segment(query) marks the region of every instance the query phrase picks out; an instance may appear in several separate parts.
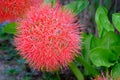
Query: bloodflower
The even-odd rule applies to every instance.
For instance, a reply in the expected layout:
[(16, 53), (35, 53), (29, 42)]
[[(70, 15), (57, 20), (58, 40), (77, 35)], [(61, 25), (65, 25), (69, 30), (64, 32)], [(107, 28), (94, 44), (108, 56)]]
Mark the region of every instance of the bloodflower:
[(19, 18), (23, 16), (24, 15), (26, 11), (29, 11), (27, 10), (31, 7), (29, 6), (32, 6), (36, 4), (36, 2), (40, 1), (38, 2), (42, 2), (42, 0), (35, 0), (37, 1), (31, 0), (0, 0), (0, 22), (3, 22), (7, 20), (12, 21), (14, 21)]
[(65, 68), (68, 66), (71, 61), (73, 61), (76, 55), (76, 52), (79, 53), (79, 49), (80, 37), (79, 25), (76, 23), (74, 23), (76, 19), (75, 20), (74, 14), (67, 10), (63, 10), (62, 7), (61, 7), (57, 5), (53, 7), (49, 4), (50, 5), (46, 4), (47, 5), (42, 5), (38, 7), (32, 7), (24, 19), (20, 21), (18, 28), (17, 26), (18, 33), (16, 36), (15, 41), (15, 45), (19, 51), (19, 54), (24, 58), (25, 58), (30, 65), (31, 66), (35, 69), (39, 70), (54, 71), (60, 69), (64, 67)]

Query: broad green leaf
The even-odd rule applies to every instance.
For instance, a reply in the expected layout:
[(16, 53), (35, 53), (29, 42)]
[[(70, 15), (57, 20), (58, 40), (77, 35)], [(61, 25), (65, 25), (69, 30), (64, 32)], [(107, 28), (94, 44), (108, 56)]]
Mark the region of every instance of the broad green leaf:
[(120, 55), (120, 44), (117, 46), (112, 46), (111, 49), (116, 55), (117, 53), (118, 58)]
[(93, 36), (91, 43), (91, 49), (95, 48), (100, 46), (101, 40), (102, 39), (95, 36)]
[(88, 0), (77, 0), (75, 1), (70, 3), (64, 6), (65, 7), (69, 9), (75, 13), (78, 14), (82, 11), (87, 7), (89, 3)]
[(112, 20), (114, 25), (116, 29), (120, 32), (120, 13), (116, 13), (112, 15)]
[(90, 52), (91, 49), (97, 47), (99, 44), (99, 40), (100, 42), (99, 38), (97, 38), (91, 34), (87, 35), (84, 35), (83, 37), (83, 41), (81, 42), (83, 42), (82, 46), (83, 44), (82, 49), (82, 53), (84, 57), (85, 58), (81, 58), (77, 57), (76, 59), (79, 63), (80, 61), (80, 65), (81, 63), (84, 67), (84, 73), (87, 75), (94, 75), (92, 76), (98, 75), (98, 73), (96, 69), (91, 65), (89, 64), (90, 62), (89, 56)]
[[(88, 56), (90, 52), (91, 44), (92, 39), (93, 35), (91, 34), (87, 35), (87, 34), (83, 36), (83, 40), (82, 43), (83, 41), (82, 48), (82, 52), (81, 52), (84, 57), (87, 63), (88, 62), (89, 64), (90, 59), (89, 61), (89, 56)], [(84, 71), (85, 74), (87, 75), (91, 74), (90, 71), (87, 70), (89, 69), (85, 68)]]
[(120, 80), (120, 63), (117, 63), (112, 69), (111, 73), (113, 80)]
[(102, 47), (110, 49), (110, 47), (117, 45), (119, 42), (120, 44), (119, 40), (120, 42), (120, 36), (117, 34), (111, 31), (109, 32), (107, 32), (103, 37), (100, 44), (98, 44)]
[(89, 52), (90, 54), (91, 43), (93, 36), (91, 33), (90, 35), (86, 35), (86, 36), (83, 42), (83, 46), (85, 50), (84, 56), (87, 61), (89, 61), (88, 56)]
[(106, 67), (110, 67), (110, 66), (114, 65), (117, 59), (116, 55), (112, 53), (109, 49), (99, 48), (94, 48), (96, 49), (92, 49), (90, 55), (89, 54), (90, 59), (94, 65), (98, 66), (98, 67), (102, 66)]
[[(96, 68), (95, 68), (88, 62), (87, 62), (85, 58), (78, 55), (76, 58), (76, 62), (77, 61), (84, 66), (85, 70), (86, 70), (88, 75), (97, 76), (99, 73)], [(84, 70), (84, 72), (85, 72), (85, 71)]]
[(109, 23), (108, 15), (107, 17), (108, 12), (106, 8), (101, 6), (99, 7), (98, 8), (96, 12), (95, 19), (97, 26), (99, 37), (101, 37), (108, 31), (114, 31), (114, 29), (110, 22)]
[(17, 32), (16, 28), (17, 24), (15, 23), (11, 23), (7, 24), (5, 27), (4, 25), (3, 31), (7, 33), (15, 34)]
[(78, 80), (84, 80), (84, 77), (82, 73), (78, 68), (74, 62), (71, 62), (70, 66), (69, 64), (69, 67), (72, 71), (76, 77), (77, 79)]

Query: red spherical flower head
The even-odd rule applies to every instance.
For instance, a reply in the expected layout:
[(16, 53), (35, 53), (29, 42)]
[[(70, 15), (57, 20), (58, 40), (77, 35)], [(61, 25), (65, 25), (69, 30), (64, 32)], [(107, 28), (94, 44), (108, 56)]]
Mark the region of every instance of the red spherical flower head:
[(74, 60), (76, 53), (74, 52), (77, 52), (78, 53), (80, 41), (80, 34), (79, 29), (78, 31), (79, 25), (75, 23), (74, 23), (76, 19), (75, 20), (74, 14), (67, 10), (65, 12), (61, 7), (57, 5), (58, 6), (51, 7), (51, 5), (43, 5), (39, 7), (32, 7), (30, 11), (28, 13), (25, 19), (22, 20), (17, 28), (18, 32), (17, 36), (15, 39), (15, 43), (17, 50), (21, 51), (18, 53), (27, 60), (32, 67), (38, 70), (54, 71), (68, 66), (70, 62)]
[(0, 0), (0, 22), (3, 22), (7, 20), (14, 21), (18, 18), (22, 17), (24, 14), (30, 7), (31, 6), (35, 5), (35, 3), (39, 1), (40, 2), (42, 2), (42, 0), (35, 0), (37, 1), (31, 0)]

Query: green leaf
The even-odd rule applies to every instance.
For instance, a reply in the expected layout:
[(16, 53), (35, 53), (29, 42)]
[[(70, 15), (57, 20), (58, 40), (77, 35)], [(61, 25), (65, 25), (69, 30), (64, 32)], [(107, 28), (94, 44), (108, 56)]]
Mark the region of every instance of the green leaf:
[(75, 13), (78, 14), (82, 11), (87, 7), (89, 3), (88, 0), (77, 0), (75, 1), (70, 3), (64, 6), (65, 7), (69, 9)]
[(110, 22), (109, 23), (108, 15), (107, 17), (108, 12), (106, 8), (101, 6), (99, 7), (98, 8), (96, 12), (95, 19), (97, 25), (99, 37), (101, 37), (108, 31), (114, 31), (114, 29)]
[(111, 32), (107, 32), (103, 37), (101, 41), (100, 46), (105, 48), (110, 49), (110, 47), (118, 45), (119, 42), (120, 44), (119, 40), (120, 42), (120, 36), (119, 35), (115, 33), (110, 31)]
[(93, 36), (91, 43), (91, 49), (93, 49), (100, 46), (101, 40), (102, 39), (95, 36)]
[(84, 66), (85, 70), (87, 70), (89, 74), (87, 75), (91, 75), (96, 76), (100, 73), (88, 62), (87, 62), (85, 58), (78, 55), (76, 58), (76, 62), (77, 61)]
[(10, 23), (4, 26), (3, 31), (7, 33), (15, 34), (17, 32), (16, 28), (17, 24), (13, 22), (14, 23)]
[(112, 46), (111, 49), (114, 53), (116, 53), (119, 58), (120, 54), (120, 45), (116, 46)]
[[(80, 65), (81, 63), (84, 67), (84, 71), (85, 75), (94, 75), (92, 76), (98, 75), (96, 70), (89, 64), (90, 62), (89, 55), (91, 48), (91, 47), (93, 40), (94, 36), (91, 34), (87, 35), (86, 33), (83, 37), (83, 41), (81, 42), (83, 42), (82, 47), (82, 54), (84, 58), (77, 57), (76, 59), (79, 63), (80, 61)], [(96, 47), (96, 46), (95, 45), (95, 47)]]
[(120, 32), (120, 13), (114, 13), (116, 14), (112, 14), (112, 20), (114, 25), (116, 29)]
[(120, 63), (119, 63), (115, 65), (112, 69), (111, 73), (113, 80), (119, 80), (120, 78)]
[(72, 71), (76, 77), (77, 79), (78, 80), (84, 80), (84, 77), (81, 71), (79, 70), (74, 62), (71, 62), (70, 66), (69, 64), (69, 67)]
[(112, 53), (109, 49), (99, 48), (94, 48), (96, 49), (92, 49), (90, 55), (89, 54), (90, 59), (94, 65), (98, 66), (98, 67), (102, 66), (106, 67), (110, 67), (110, 66), (114, 65), (117, 59), (116, 55)]
[(87, 36), (83, 38), (85, 38), (83, 42), (83, 46), (85, 50), (84, 56), (87, 61), (89, 61), (88, 56), (89, 52), (90, 54), (91, 43), (93, 36), (92, 34), (88, 35), (85, 35)]

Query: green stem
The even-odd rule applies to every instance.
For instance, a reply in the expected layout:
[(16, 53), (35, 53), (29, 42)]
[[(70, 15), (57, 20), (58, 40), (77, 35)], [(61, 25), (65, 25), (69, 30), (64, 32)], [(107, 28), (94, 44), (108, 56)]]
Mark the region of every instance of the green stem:
[(84, 66), (85, 69), (89, 71), (88, 72), (94, 76), (96, 76), (100, 73), (96, 70), (98, 69), (96, 69), (90, 64), (81, 56), (78, 55), (76, 58), (76, 62), (77, 61)]
[(78, 80), (84, 80), (84, 76), (83, 75), (74, 62), (70, 62), (72, 63), (69, 65), (69, 67), (72, 71), (76, 77), (77, 79)]
[(60, 76), (58, 71), (57, 70), (56, 75), (58, 80), (61, 80)]

